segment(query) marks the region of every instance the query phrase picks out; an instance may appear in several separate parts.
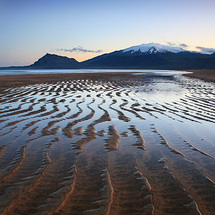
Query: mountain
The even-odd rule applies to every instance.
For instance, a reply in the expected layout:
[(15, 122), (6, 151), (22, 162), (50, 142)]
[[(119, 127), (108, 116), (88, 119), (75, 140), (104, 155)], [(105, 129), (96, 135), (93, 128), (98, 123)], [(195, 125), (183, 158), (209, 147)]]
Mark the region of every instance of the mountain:
[(32, 65), (29, 66), (29, 68), (34, 69), (73, 69), (80, 68), (80, 63), (73, 58), (63, 57), (65, 56), (60, 56), (53, 54), (47, 54), (41, 58)]
[(88, 60), (81, 63), (83, 68), (102, 68), (135, 69), (215, 69), (215, 54), (209, 55), (211, 54), (205, 54), (198, 52), (193, 52), (185, 50), (180, 47), (163, 45), (156, 43), (151, 43), (147, 44), (144, 44), (136, 46), (132, 46), (132, 47), (99, 56)]
[(149, 43), (135, 46), (106, 54), (101, 55), (85, 61), (81, 62), (76, 61), (74, 58), (71, 58), (60, 56), (53, 54), (47, 54), (31, 65), (23, 67), (14, 67), (0, 68), (1, 69), (82, 69), (80, 68), (91, 69), (177, 69), (181, 70), (190, 69), (215, 69), (215, 53), (211, 54), (205, 54), (200, 52), (188, 51), (180, 47), (172, 46), (162, 45), (158, 43)]
[(131, 48), (127, 48), (121, 51), (124, 53), (132, 53), (130, 54), (139, 53), (145, 53), (150, 54), (165, 53), (169, 52), (173, 53), (177, 53), (187, 51), (180, 47), (172, 46), (162, 45), (158, 43), (148, 43), (150, 44), (145, 44), (129, 47)]

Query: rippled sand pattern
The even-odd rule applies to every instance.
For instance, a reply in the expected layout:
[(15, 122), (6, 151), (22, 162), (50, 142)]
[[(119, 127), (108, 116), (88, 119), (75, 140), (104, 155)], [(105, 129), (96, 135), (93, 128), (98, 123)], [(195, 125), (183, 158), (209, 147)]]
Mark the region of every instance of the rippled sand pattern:
[(215, 214), (215, 84), (180, 76), (161, 76), (149, 74), (142, 75), (96, 78), (91, 78), (33, 85), (8, 89), (0, 94), (0, 214), (68, 214), (72, 215), (87, 214), (143, 215), (156, 214), (162, 215), (173, 214), (177, 215), (188, 214), (194, 215), (199, 214), (210, 215)]

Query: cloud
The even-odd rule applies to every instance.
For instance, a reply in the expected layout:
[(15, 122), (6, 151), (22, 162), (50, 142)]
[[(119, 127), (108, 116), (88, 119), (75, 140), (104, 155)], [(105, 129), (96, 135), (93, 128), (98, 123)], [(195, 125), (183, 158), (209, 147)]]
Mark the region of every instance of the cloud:
[(59, 49), (56, 49), (56, 51), (58, 51), (71, 52), (71, 53), (74, 52), (91, 53), (100, 53), (104, 51), (102, 50), (91, 50), (85, 49), (81, 47), (74, 47), (76, 48), (68, 49), (61, 49), (63, 48)]
[(179, 44), (179, 46), (183, 48), (187, 48), (190, 47), (186, 44), (184, 43)]
[(172, 42), (167, 42), (167, 45), (172, 46), (177, 46), (178, 48), (178, 46), (182, 48), (188, 48), (189, 46), (188, 45), (184, 43), (179, 43), (181, 44)]
[(166, 43), (170, 46), (176, 46), (176, 43), (172, 42), (168, 42)]
[(209, 48), (198, 46), (196, 48), (205, 53), (211, 54), (215, 52), (215, 48)]

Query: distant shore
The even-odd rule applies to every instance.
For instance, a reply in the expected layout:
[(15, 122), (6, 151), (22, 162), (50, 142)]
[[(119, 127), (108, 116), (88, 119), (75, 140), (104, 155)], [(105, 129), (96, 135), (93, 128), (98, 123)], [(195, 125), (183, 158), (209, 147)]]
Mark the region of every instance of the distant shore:
[[(25, 86), (31, 84), (47, 83), (49, 82), (62, 81), (70, 79), (80, 79), (88, 77), (91, 78), (111, 77), (116, 76), (130, 75), (138, 72), (131, 73), (133, 72), (106, 72), (104, 73), (71, 73), (51, 74), (36, 74), (18, 75), (14, 75), (0, 76), (0, 90), (2, 90), (11, 87)], [(215, 70), (186, 70), (189, 72), (193, 72), (189, 74), (183, 74), (188, 77), (196, 78), (207, 81), (215, 82)]]

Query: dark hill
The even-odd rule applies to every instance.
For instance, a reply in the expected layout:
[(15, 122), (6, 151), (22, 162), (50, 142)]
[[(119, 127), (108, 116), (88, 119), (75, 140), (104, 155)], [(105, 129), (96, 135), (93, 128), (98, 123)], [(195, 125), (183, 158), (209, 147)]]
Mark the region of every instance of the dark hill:
[(62, 56), (60, 56), (52, 54), (47, 54), (41, 58), (32, 65), (29, 66), (30, 69), (73, 69), (80, 68), (80, 66), (79, 62), (74, 59), (75, 58), (70, 58)]

